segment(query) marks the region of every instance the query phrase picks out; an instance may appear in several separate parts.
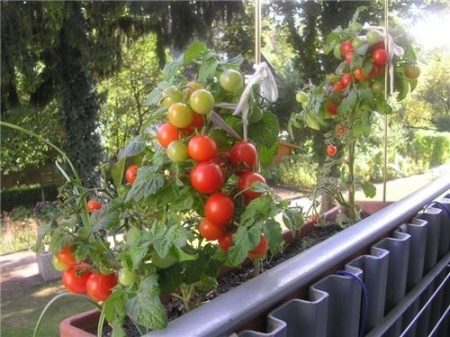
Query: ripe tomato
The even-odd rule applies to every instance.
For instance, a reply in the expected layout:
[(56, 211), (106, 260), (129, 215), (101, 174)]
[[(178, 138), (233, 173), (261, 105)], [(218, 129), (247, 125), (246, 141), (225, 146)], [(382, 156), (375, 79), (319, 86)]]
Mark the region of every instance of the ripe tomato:
[(190, 139), (188, 146), (188, 150), (189, 156), (193, 159), (197, 161), (206, 161), (215, 158), (217, 155), (217, 147), (215, 141), (210, 137), (206, 135), (196, 135)]
[(350, 65), (351, 61), (353, 57), (353, 52), (349, 52), (351, 53), (347, 53), (345, 56), (345, 63), (348, 65)]
[(218, 239), (218, 243), (221, 249), (226, 252), (228, 251), (230, 247), (234, 245), (233, 238), (233, 233), (227, 233), (226, 235)]
[(352, 82), (353, 78), (351, 74), (343, 74), (340, 79), (340, 81), (344, 87), (344, 88), (346, 87)]
[(86, 283), (91, 273), (89, 270), (90, 266), (84, 263), (79, 263), (81, 264), (74, 265), (70, 267), (63, 273), (62, 277), (62, 281), (67, 290), (74, 293), (78, 294), (82, 294), (86, 293)]
[(340, 137), (344, 136), (346, 131), (346, 129), (344, 125), (342, 124), (338, 124), (336, 127), (336, 134)]
[(181, 162), (185, 161), (188, 157), (188, 148), (186, 144), (181, 140), (177, 140), (170, 143), (167, 149), (167, 154), (170, 160), (174, 162)]
[(174, 126), (168, 122), (167, 122), (162, 125), (159, 128), (157, 132), (157, 137), (158, 141), (162, 147), (167, 148), (169, 144), (173, 141), (177, 140), (180, 138), (181, 132)]
[(328, 145), (326, 151), (327, 151), (327, 155), (331, 157), (335, 156), (336, 152), (337, 154), (337, 150), (336, 146), (332, 145)]
[(371, 71), (369, 73), (369, 78), (372, 78), (377, 77), (383, 74), (384, 72), (384, 66), (381, 66), (373, 65)]
[(258, 245), (251, 251), (248, 254), (249, 258), (253, 260), (256, 260), (262, 257), (267, 253), (268, 249), (268, 242), (264, 235), (262, 234), (261, 233), (260, 241)]
[(239, 142), (234, 145), (233, 146), (230, 151), (230, 157), (233, 164), (238, 172), (242, 172), (251, 170), (255, 166), (257, 159), (257, 151), (255, 146), (249, 142), (242, 141), (244, 142)]
[(232, 92), (236, 92), (240, 90), (243, 86), (243, 78), (241, 74), (237, 71), (232, 69), (227, 69), (220, 75), (219, 82), (221, 86), (221, 87), (227, 91)]
[(352, 42), (351, 40), (347, 40), (342, 43), (340, 49), (341, 54), (346, 56), (348, 54), (353, 52)]
[(170, 123), (174, 126), (178, 128), (183, 128), (188, 127), (191, 123), (193, 119), (193, 113), (192, 111), (186, 104), (177, 102), (171, 105), (168, 110), (168, 118)]
[(355, 77), (357, 80), (362, 81), (367, 80), (368, 78), (366, 74), (365, 74), (363, 69), (362, 68), (358, 68), (353, 71), (354, 78)]
[(333, 87), (336, 93), (338, 93), (344, 89), (344, 85), (340, 82), (342, 81), (340, 81), (336, 82), (333, 86)]
[(102, 204), (99, 202), (95, 200), (92, 199), (87, 202), (87, 208), (89, 213), (92, 213), (97, 211), (101, 209), (102, 208)]
[(134, 272), (127, 268), (123, 268), (119, 270), (119, 278), (118, 278), (120, 283), (125, 286), (129, 286), (133, 284), (135, 280), (136, 276)]
[(184, 134), (188, 135), (194, 132), (194, 130), (199, 128), (203, 127), (204, 123), (204, 116), (199, 114), (195, 112), (193, 112), (193, 119), (190, 125), (187, 127), (183, 129)]
[(190, 107), (196, 112), (200, 114), (206, 114), (210, 112), (213, 108), (215, 104), (215, 100), (213, 95), (208, 91), (204, 89), (198, 89), (193, 92), (190, 97), (189, 102)]
[(327, 105), (327, 110), (331, 115), (335, 116), (337, 115), (337, 111), (338, 105), (336, 103), (330, 102)]
[(238, 191), (244, 191), (243, 193), (246, 204), (262, 195), (262, 193), (260, 192), (253, 191), (252, 192), (251, 187), (253, 183), (258, 182), (266, 183), (266, 182), (265, 178), (261, 175), (257, 173), (253, 172), (246, 172), (239, 176), (237, 184)]
[(385, 48), (384, 41), (381, 41), (374, 44), (374, 45), (370, 47), (370, 51), (373, 51), (377, 49), (381, 49), (385, 50)]
[(55, 270), (60, 271), (64, 271), (68, 269), (69, 267), (69, 265), (67, 265), (61, 261), (60, 261), (56, 255), (53, 255), (52, 260), (52, 264)]
[(126, 180), (129, 184), (133, 184), (136, 179), (139, 166), (137, 165), (132, 165), (127, 168), (125, 176)]
[(86, 289), (89, 296), (97, 301), (105, 301), (109, 296), (112, 292), (112, 288), (116, 287), (117, 281), (117, 277), (114, 273), (107, 275), (102, 274), (98, 273), (92, 273), (88, 278), (86, 284)]
[(201, 193), (210, 194), (214, 193), (220, 190), (222, 186), (224, 178), (222, 171), (220, 167), (217, 163), (211, 162), (200, 162), (193, 168), (190, 174), (190, 180), (192, 185), (195, 190)]
[(383, 49), (376, 49), (372, 54), (372, 60), (374, 64), (379, 66), (383, 66), (386, 64), (388, 56), (385, 50)]
[(57, 254), (57, 257), (59, 261), (68, 266), (72, 266), (78, 263), (74, 255), (72, 246), (66, 246), (60, 250)]
[(406, 66), (404, 71), (405, 77), (411, 80), (415, 80), (416, 79), (420, 76), (421, 70), (418, 66), (414, 65), (409, 65), (407, 66)]
[(215, 224), (219, 226), (225, 226), (230, 223), (234, 215), (235, 207), (233, 199), (229, 196), (219, 192), (210, 196), (207, 200), (205, 204), (205, 217), (209, 220)]
[(209, 241), (216, 240), (222, 238), (225, 234), (224, 228), (214, 223), (207, 219), (205, 219), (200, 223), (199, 227), (199, 231), (202, 237)]

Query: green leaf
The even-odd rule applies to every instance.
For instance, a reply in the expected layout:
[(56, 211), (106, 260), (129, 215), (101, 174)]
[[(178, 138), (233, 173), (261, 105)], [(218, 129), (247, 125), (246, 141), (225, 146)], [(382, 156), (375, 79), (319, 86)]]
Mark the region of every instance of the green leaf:
[(156, 252), (161, 258), (165, 258), (168, 254), (172, 246), (178, 247), (182, 247), (186, 244), (188, 237), (187, 230), (182, 227), (178, 225), (174, 225), (166, 229), (161, 229), (155, 233), (155, 236), (153, 244)]
[(109, 229), (113, 229), (118, 225), (120, 224), (120, 218), (119, 220), (120, 213), (117, 211), (112, 211), (110, 212), (105, 212), (101, 218), (97, 220), (93, 227), (93, 232), (97, 232), (104, 229), (108, 228)]
[(305, 122), (308, 127), (315, 130), (320, 130), (320, 124), (317, 120), (317, 119), (308, 114), (305, 117)]
[(249, 251), (253, 249), (258, 244), (260, 239), (261, 229), (256, 227), (253, 227), (249, 229), (241, 225), (233, 236), (234, 245), (229, 249), (227, 256), (226, 264), (230, 266), (237, 266), (243, 262), (246, 258)]
[(127, 313), (132, 320), (141, 325), (149, 329), (164, 329), (167, 325), (167, 316), (166, 311), (160, 300), (159, 294), (160, 294), (157, 275), (153, 274), (141, 280), (137, 294), (126, 302)]
[(116, 190), (119, 190), (119, 188), (122, 184), (123, 176), (124, 176), (125, 164), (125, 158), (123, 158), (116, 163), (112, 164), (111, 171), (111, 173)]
[(119, 152), (118, 157), (119, 160), (125, 158), (135, 156), (140, 154), (145, 151), (146, 145), (143, 139), (139, 137), (135, 137), (135, 138), (128, 142), (126, 146)]
[(153, 167), (143, 166), (138, 171), (136, 180), (133, 184), (131, 189), (126, 196), (125, 202), (134, 201), (139, 201), (152, 195), (156, 194), (164, 185), (165, 179), (159, 174), (155, 173), (155, 169)]
[(350, 91), (350, 92), (342, 101), (338, 108), (339, 112), (339, 114), (345, 114), (350, 112), (355, 108), (357, 101), (357, 93), (354, 91)]
[(154, 89), (153, 89), (147, 97), (146, 101), (144, 103), (145, 106), (153, 106), (158, 104), (161, 99), (161, 96), (163, 91), (161, 88), (157, 87)]
[(217, 59), (213, 56), (212, 56), (203, 61), (203, 62), (199, 68), (198, 77), (199, 82), (201, 83), (205, 83), (209, 80), (213, 78), (217, 68), (218, 64), (218, 63)]
[(103, 308), (104, 313), (107, 320), (110, 324), (122, 324), (125, 318), (126, 313), (124, 309), (126, 302), (126, 298), (125, 293), (123, 289), (117, 289), (110, 295), (104, 303)]
[[(279, 121), (276, 115), (269, 111), (264, 111), (263, 118), (259, 122), (252, 124), (248, 131), (249, 138), (256, 143), (269, 148), (278, 142), (278, 135), (280, 131), (279, 125)], [(264, 132), (260, 131), (264, 130)]]
[(244, 226), (251, 226), (259, 221), (264, 220), (271, 216), (273, 212), (273, 206), (272, 197), (264, 195), (253, 200), (249, 203), (240, 217), (240, 223), (241, 227)]
[(293, 234), (304, 225), (304, 220), (303, 213), (299, 210), (290, 209), (286, 209), (282, 217), (284, 225), (290, 229), (290, 230)]
[(276, 156), (278, 152), (278, 148), (279, 146), (277, 141), (276, 143), (274, 143), (272, 147), (267, 148), (267, 147), (261, 145), (259, 149), (260, 155), (261, 166), (266, 166), (272, 163), (273, 160)]
[(205, 43), (203, 42), (198, 41), (194, 41), (186, 50), (184, 53), (183, 58), (183, 64), (185, 65), (200, 57), (203, 53), (207, 51), (207, 47)]
[(375, 197), (376, 193), (376, 186), (369, 182), (365, 182), (361, 184), (363, 185), (362, 186), (363, 190), (366, 197), (371, 198)]
[(265, 223), (263, 227), (263, 232), (269, 243), (269, 247), (272, 254), (275, 254), (280, 251), (281, 248), (284, 241), (282, 235), (282, 229), (279, 223), (273, 219), (268, 219)]
[(174, 77), (180, 69), (180, 68), (183, 64), (183, 59), (184, 59), (183, 55), (180, 55), (177, 59), (171, 62), (166, 64), (163, 70), (163, 76), (164, 80), (168, 80), (167, 81)]
[(229, 68), (238, 69), (239, 67), (242, 63), (244, 59), (242, 55), (239, 54), (239, 55), (225, 61), (226, 62), (221, 63), (224, 67), (225, 68)]

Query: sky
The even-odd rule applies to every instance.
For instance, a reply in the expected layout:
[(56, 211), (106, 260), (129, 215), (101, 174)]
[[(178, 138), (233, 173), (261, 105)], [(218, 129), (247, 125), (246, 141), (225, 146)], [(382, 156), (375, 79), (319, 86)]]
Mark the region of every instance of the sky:
[(410, 25), (410, 32), (414, 37), (416, 42), (426, 50), (431, 50), (437, 48), (441, 48), (446, 49), (447, 52), (450, 52), (450, 10), (446, 11), (434, 12), (427, 12), (419, 19), (415, 23)]

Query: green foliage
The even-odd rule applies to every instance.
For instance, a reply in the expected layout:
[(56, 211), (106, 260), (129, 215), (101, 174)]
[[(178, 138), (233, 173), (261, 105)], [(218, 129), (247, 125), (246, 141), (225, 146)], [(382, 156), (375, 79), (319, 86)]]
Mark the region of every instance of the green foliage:
[(11, 210), (16, 207), (21, 206), (33, 206), (40, 202), (44, 200), (51, 201), (56, 200), (58, 193), (58, 185), (50, 185), (42, 186), (36, 185), (38, 186), (25, 186), (1, 191), (1, 207), (2, 211), (7, 211)]
[(450, 159), (450, 133), (444, 132), (439, 133), (427, 131), (420, 131), (415, 134), (414, 138), (410, 144), (409, 150), (415, 161), (420, 165), (426, 168), (430, 168), (447, 163)]

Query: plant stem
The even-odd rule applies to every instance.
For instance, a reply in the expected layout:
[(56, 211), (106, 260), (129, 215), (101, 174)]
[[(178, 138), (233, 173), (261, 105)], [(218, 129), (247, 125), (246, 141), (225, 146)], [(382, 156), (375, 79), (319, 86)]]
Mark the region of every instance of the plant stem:
[(355, 196), (354, 173), (355, 150), (356, 142), (352, 138), (349, 142), (348, 149), (349, 161), (348, 159), (349, 175), (348, 183), (349, 199), (349, 216), (352, 223), (355, 223), (357, 219), (356, 214)]

